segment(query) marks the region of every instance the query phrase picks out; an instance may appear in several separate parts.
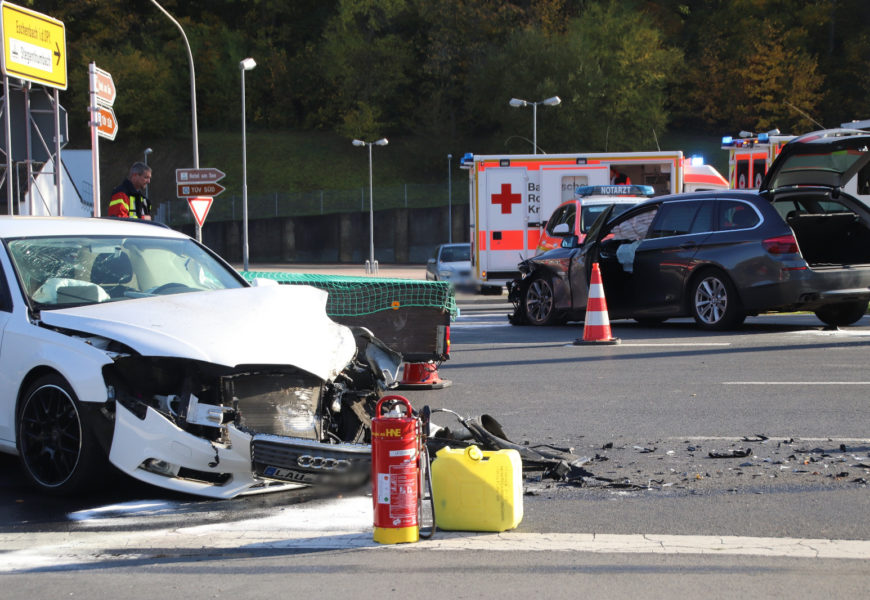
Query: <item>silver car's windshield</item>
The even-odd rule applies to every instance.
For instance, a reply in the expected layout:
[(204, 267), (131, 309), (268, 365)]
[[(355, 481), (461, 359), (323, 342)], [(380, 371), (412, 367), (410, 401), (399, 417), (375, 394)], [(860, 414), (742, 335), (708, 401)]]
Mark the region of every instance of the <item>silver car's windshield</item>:
[(119, 237), (63, 236), (13, 239), (7, 242), (9, 253), (21, 280), (23, 289), (32, 305), (40, 309), (50, 309), (166, 294), (241, 287), (245, 285), (223, 264), (190, 239), (148, 237)]

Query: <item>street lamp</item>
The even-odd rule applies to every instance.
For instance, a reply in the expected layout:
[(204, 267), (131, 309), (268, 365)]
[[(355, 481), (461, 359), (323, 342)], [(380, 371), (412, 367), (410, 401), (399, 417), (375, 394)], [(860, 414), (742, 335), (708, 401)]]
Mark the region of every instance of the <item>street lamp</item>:
[(452, 243), (452, 195), (451, 166), (452, 154), (447, 154), (448, 164), (448, 243)]
[(388, 141), (385, 137), (373, 142), (365, 142), (356, 138), (352, 142), (353, 145), (359, 147), (368, 146), (370, 197), (369, 223), (370, 227), (370, 257), (366, 264), (366, 273), (377, 274), (377, 264), (374, 257), (373, 213), (373, 188), (372, 165), (372, 145), (384, 146), (388, 144)]
[(561, 99), (557, 96), (555, 96), (544, 100), (535, 102), (514, 98), (509, 101), (510, 106), (515, 107), (520, 107), (533, 106), (533, 153), (537, 153), (536, 122), (537, 105), (552, 106), (560, 105)]
[[(148, 159), (149, 155), (153, 153), (153, 149), (149, 147), (144, 150), (144, 163), (147, 167), (148, 163)], [(149, 185), (145, 185), (145, 193), (146, 199), (149, 195)]]
[(243, 193), (243, 267), (244, 271), (248, 271), (249, 265), (248, 220), (247, 172), (246, 169), (246, 114), (245, 91), (245, 72), (253, 69), (257, 66), (254, 59), (249, 57), (242, 60), (239, 64), (241, 76), (241, 109), (242, 131)]
[[(198, 133), (197, 110), (196, 97), (195, 72), (192, 51), (187, 36), (178, 21), (155, 0), (150, 0), (177, 28), (180, 32), (184, 41), (189, 63), (190, 77), (190, 88), (192, 120), (193, 152), (194, 168), (199, 169)], [(202, 239), (201, 227), (197, 222), (196, 227), (196, 238), (200, 243)]]

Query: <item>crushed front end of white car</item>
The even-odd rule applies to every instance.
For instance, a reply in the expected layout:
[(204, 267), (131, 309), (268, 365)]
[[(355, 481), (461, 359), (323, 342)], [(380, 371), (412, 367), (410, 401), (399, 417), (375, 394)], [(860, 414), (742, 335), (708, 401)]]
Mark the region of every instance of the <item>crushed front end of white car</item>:
[(0, 450), (17, 454), (30, 481), (49, 493), (69, 493), (84, 489), (104, 474), (107, 461), (134, 478), (171, 490), (219, 498), (302, 485), (347, 486), (362, 484), (370, 475), (370, 420), (382, 391), (395, 384), (403, 358), (364, 329), (335, 324), (326, 313), (327, 293), (314, 287), (250, 284), (212, 252), (182, 234), (150, 225), (92, 219), (0, 219), (2, 284), (0, 291)]
[(384, 372), (397, 374), (401, 359), (361, 331), (356, 342), (350, 329), (330, 321), (325, 312), (326, 293), (310, 287), (273, 286), (176, 295), (111, 305), (92, 305), (44, 314), (44, 323), (59, 331), (88, 332), (87, 344), (99, 344), (111, 359), (102, 369), (108, 396), (98, 415), (110, 422), (111, 439), (103, 439), (111, 463), (137, 479), (177, 491), (220, 497), (273, 488), (276, 484), (347, 485), (363, 483), (370, 469), (369, 429), (366, 416), (388, 382), (382, 379)]

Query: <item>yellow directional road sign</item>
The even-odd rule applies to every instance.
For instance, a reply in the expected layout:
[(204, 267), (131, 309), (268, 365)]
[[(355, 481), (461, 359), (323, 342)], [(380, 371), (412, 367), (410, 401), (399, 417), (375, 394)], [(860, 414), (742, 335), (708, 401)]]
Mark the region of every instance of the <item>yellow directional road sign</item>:
[(65, 41), (65, 29), (63, 23), (46, 15), (3, 1), (0, 15), (3, 42), (2, 65), (3, 74), (10, 77), (16, 77), (47, 86), (63, 89), (67, 89), (67, 65)]

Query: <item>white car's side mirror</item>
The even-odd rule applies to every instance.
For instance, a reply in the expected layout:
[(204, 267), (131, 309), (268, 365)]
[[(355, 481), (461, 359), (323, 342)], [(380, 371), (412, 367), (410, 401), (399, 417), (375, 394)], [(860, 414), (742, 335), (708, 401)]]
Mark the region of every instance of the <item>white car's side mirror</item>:
[(265, 278), (256, 278), (251, 281), (251, 285), (254, 287), (262, 287), (277, 286), (281, 284), (277, 280)]

